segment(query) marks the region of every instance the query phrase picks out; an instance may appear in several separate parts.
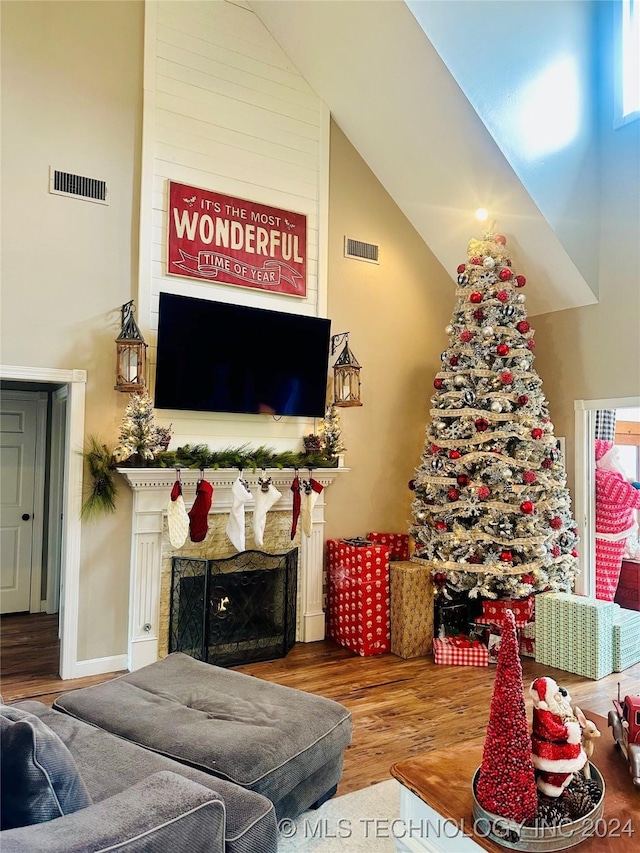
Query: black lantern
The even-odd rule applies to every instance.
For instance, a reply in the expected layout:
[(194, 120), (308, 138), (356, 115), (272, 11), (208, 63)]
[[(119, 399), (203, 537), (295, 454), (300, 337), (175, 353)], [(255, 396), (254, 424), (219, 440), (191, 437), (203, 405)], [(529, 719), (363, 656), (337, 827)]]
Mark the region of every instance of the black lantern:
[(336, 348), (344, 341), (345, 345), (333, 366), (334, 374), (334, 405), (338, 407), (344, 407), (361, 406), (360, 393), (360, 374), (361, 366), (348, 346), (349, 331), (331, 337), (331, 355), (335, 353)]
[(122, 306), (122, 326), (120, 334), (116, 340), (117, 352), (116, 379), (115, 390), (132, 393), (143, 391), (146, 387), (146, 350), (147, 346), (134, 319), (134, 301), (132, 300)]

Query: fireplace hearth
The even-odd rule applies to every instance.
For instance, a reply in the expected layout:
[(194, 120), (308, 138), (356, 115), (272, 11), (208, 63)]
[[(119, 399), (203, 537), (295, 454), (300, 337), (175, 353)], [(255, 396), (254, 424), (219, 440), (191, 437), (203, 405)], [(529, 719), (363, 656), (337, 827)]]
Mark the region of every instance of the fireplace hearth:
[(180, 651), (200, 660), (221, 666), (229, 666), (284, 657), (294, 645), (296, 632), (297, 575), (298, 548), (283, 554), (270, 554), (255, 550), (245, 551), (226, 559), (210, 559), (173, 557), (169, 629), (169, 652)]

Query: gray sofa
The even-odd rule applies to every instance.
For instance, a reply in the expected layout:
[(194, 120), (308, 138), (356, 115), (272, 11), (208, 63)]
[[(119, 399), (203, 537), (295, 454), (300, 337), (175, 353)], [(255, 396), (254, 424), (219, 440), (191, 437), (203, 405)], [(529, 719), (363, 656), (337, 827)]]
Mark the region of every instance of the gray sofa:
[[(98, 853), (102, 851), (125, 851), (129, 853), (165, 853), (169, 851), (198, 853), (277, 853), (277, 829), (274, 806), (267, 798), (192, 767), (188, 767), (37, 702), (29, 701), (10, 706), (36, 717), (58, 736), (71, 754), (92, 803), (52, 820), (0, 831), (1, 853)], [(8, 796), (12, 782), (10, 776), (3, 779), (4, 793)]]

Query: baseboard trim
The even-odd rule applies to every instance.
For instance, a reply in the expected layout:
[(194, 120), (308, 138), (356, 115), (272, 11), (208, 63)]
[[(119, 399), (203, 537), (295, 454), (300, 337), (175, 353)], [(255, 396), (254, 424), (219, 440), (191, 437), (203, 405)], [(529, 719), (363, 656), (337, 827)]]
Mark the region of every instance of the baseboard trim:
[(85, 660), (76, 662), (74, 676), (74, 678), (78, 678), (126, 670), (128, 670), (128, 658), (126, 654), (112, 656)]

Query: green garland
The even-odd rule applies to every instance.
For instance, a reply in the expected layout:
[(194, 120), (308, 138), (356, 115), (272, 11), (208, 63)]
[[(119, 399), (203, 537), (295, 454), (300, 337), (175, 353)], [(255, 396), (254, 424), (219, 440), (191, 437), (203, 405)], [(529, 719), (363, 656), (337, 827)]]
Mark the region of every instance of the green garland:
[[(249, 444), (212, 451), (205, 443), (196, 445), (186, 445), (171, 451), (162, 451), (156, 454), (153, 460), (146, 462), (145, 467), (169, 468), (182, 467), (197, 469), (228, 469), (232, 468), (252, 470), (271, 468), (285, 469), (308, 468), (329, 468), (338, 465), (335, 457), (329, 458), (321, 452), (300, 452), (286, 451), (278, 453), (273, 449), (263, 446), (252, 449)], [(119, 467), (138, 467), (140, 463), (129, 460), (119, 463)]]

